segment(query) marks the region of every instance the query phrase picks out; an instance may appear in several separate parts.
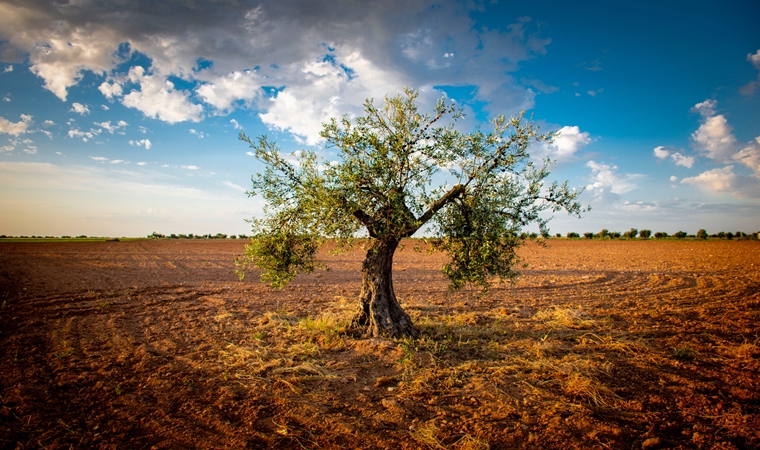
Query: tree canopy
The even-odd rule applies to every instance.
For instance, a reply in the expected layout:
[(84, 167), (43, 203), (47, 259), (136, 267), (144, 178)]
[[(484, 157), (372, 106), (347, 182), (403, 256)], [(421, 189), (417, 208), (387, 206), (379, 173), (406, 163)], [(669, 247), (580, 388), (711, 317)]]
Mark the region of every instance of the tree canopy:
[[(372, 242), (363, 266), (362, 309), (355, 320), (356, 327), (365, 327), (368, 334), (415, 335), (407, 316), (396, 303), (391, 274), (392, 257), (400, 241), (424, 228), (425, 234), (433, 237), (434, 246), (451, 258), (443, 269), (455, 289), (471, 282), (487, 290), (491, 279), (510, 280), (516, 276), (517, 248), (524, 242), (520, 229), (534, 222), (546, 234), (548, 218), (540, 213), (564, 210), (579, 217), (583, 210), (577, 199), (580, 192), (568, 188), (567, 183), (545, 183), (552, 162), (547, 159), (537, 165), (527, 152), (532, 143), (551, 142), (555, 133), (540, 134), (536, 125), (522, 114), (509, 119), (500, 115), (491, 120), (489, 131), (462, 132), (455, 126), (463, 112), (441, 99), (430, 114), (418, 112), (416, 91), (406, 89), (403, 94), (386, 98), (382, 107), (367, 99), (364, 116), (335, 118), (324, 124), (320, 136), (325, 139), (325, 149), (336, 154), (330, 158), (320, 158), (314, 149), (299, 151), (290, 156), (281, 154), (279, 147), (264, 136), (254, 140), (241, 132), (240, 139), (248, 143), (264, 166), (264, 171), (253, 176), (251, 195), (261, 195), (267, 204), (263, 218), (253, 220), (254, 236), (239, 263), (244, 271), (249, 264), (262, 269), (262, 280), (282, 287), (300, 272), (309, 273), (317, 267), (316, 252), (325, 239), (336, 239), (344, 249), (358, 236), (368, 237)], [(380, 307), (390, 302), (390, 312)]]

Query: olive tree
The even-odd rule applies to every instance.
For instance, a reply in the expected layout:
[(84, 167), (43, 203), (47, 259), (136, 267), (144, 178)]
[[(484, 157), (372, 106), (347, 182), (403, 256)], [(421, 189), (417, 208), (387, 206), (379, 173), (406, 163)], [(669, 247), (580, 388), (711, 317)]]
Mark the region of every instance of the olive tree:
[(470, 282), (486, 289), (492, 279), (509, 280), (516, 278), (517, 249), (524, 240), (519, 230), (532, 222), (545, 232), (548, 219), (541, 212), (564, 210), (579, 217), (583, 210), (577, 199), (579, 192), (568, 188), (567, 183), (546, 185), (551, 161), (535, 165), (527, 151), (532, 142), (550, 142), (555, 134), (540, 134), (536, 126), (522, 115), (509, 119), (499, 115), (492, 120), (489, 131), (460, 132), (454, 125), (462, 115), (454, 106), (440, 100), (431, 114), (418, 112), (416, 91), (406, 90), (403, 94), (387, 99), (380, 107), (369, 98), (364, 105), (364, 115), (353, 119), (347, 116), (324, 123), (321, 138), (337, 156), (325, 161), (310, 149), (283, 156), (277, 145), (263, 136), (253, 140), (241, 132), (240, 139), (248, 143), (265, 169), (252, 177), (253, 188), (248, 195), (261, 195), (267, 203), (264, 218), (252, 220), (255, 234), (238, 261), (242, 271), (252, 265), (262, 270), (261, 278), (275, 286), (283, 286), (299, 273), (309, 273), (317, 267), (316, 252), (326, 239), (335, 239), (339, 249), (349, 248), (357, 237), (368, 237), (359, 304), (351, 326), (367, 336), (416, 336), (418, 332), (396, 299), (392, 279), (392, 260), (401, 241), (424, 228), (425, 235), (432, 236), (435, 249), (446, 252), (450, 261), (442, 268), (455, 290)]

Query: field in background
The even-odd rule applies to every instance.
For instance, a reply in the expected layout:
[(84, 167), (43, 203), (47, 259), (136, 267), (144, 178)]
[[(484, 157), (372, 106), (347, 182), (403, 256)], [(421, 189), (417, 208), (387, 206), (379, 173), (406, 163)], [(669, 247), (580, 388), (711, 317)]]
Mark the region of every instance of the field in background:
[(547, 249), (531, 243), (519, 251), (529, 265), (516, 285), (495, 286), (486, 297), (473, 290), (450, 293), (440, 272), (443, 255), (413, 252), (413, 242), (395, 256), (395, 292), (422, 332), (418, 340), (358, 339), (344, 333), (360, 286), (361, 249), (338, 256), (323, 254), (330, 270), (298, 278), (285, 290), (272, 290), (258, 283), (256, 273), (240, 283), (234, 273), (234, 258), (242, 254), (243, 240), (139, 240), (126, 242), (0, 242), (0, 448), (488, 448), (757, 448), (760, 444), (760, 245), (755, 241), (627, 241), (551, 240)]

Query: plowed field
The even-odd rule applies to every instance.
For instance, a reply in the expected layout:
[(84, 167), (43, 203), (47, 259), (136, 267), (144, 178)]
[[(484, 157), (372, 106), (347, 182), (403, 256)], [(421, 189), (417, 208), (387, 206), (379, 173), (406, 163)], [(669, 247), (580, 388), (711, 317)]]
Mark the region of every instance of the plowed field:
[(760, 243), (751, 241), (549, 241), (546, 248), (530, 243), (519, 251), (527, 266), (516, 285), (497, 285), (485, 296), (474, 290), (449, 292), (441, 270), (443, 255), (414, 252), (413, 241), (395, 255), (394, 276), (396, 294), (422, 333), (417, 340), (359, 339), (343, 332), (351, 316), (360, 285), (361, 248), (339, 256), (321, 254), (330, 270), (299, 277), (282, 291), (260, 284), (255, 272), (241, 282), (234, 273), (234, 259), (242, 253), (244, 241), (147, 240), (127, 242), (0, 243), (0, 448), (154, 448), (158, 449), (317, 448), (588, 449), (689, 448), (760, 449)]

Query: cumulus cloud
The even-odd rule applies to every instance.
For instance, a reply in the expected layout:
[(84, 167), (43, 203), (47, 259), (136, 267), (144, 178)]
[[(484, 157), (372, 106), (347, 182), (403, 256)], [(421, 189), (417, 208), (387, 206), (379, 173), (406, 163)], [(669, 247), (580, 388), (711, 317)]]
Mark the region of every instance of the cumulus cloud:
[(258, 76), (255, 71), (246, 70), (244, 71), (236, 71), (211, 79), (207, 83), (202, 85), (196, 89), (196, 94), (206, 103), (212, 106), (217, 114), (225, 114), (233, 110), (236, 102), (241, 101), (250, 105), (256, 99), (261, 95), (261, 88), (265, 80)]
[(559, 134), (548, 147), (553, 151), (552, 157), (558, 161), (562, 161), (572, 159), (577, 151), (589, 144), (592, 140), (588, 132), (581, 132), (579, 126), (564, 126), (558, 130)]
[(737, 177), (733, 172), (733, 166), (726, 166), (722, 168), (718, 168), (706, 171), (695, 177), (684, 178), (680, 183), (695, 185), (715, 193), (729, 192), (734, 190), (737, 178)]
[(760, 178), (760, 136), (751, 141), (732, 157), (732, 159), (745, 165), (753, 170), (756, 177)]
[(149, 150), (152, 146), (152, 142), (148, 139), (143, 139), (141, 140), (130, 140), (127, 142), (131, 145), (139, 147), (143, 147), (147, 150)]
[(88, 106), (81, 104), (77, 102), (74, 102), (70, 111), (81, 115), (85, 115), (90, 113)]
[(21, 120), (17, 122), (12, 122), (7, 119), (0, 117), (0, 133), (5, 134), (9, 134), (15, 136), (26, 133), (29, 127), (32, 123), (33, 118), (31, 115), (21, 114), (20, 116)]
[(98, 89), (106, 98), (111, 99), (122, 96), (123, 92), (122, 85), (112, 80), (110, 81), (105, 81), (99, 85)]
[(702, 118), (700, 128), (692, 134), (693, 145), (702, 155), (722, 164), (740, 163), (752, 169), (756, 177), (760, 179), (760, 136), (749, 142), (745, 145), (741, 145), (733, 134), (733, 130), (723, 115), (717, 114), (717, 102), (713, 100), (708, 100), (694, 106), (693, 110), (699, 113)]
[(637, 188), (636, 181), (645, 176), (641, 174), (620, 173), (617, 166), (598, 162), (591, 160), (585, 164), (591, 171), (591, 181), (586, 187), (586, 191), (593, 195), (598, 200), (612, 200)]
[[(431, 7), (431, 0), (390, 0), (386, 2), (343, 2), (338, 9), (329, 0), (285, 0), (250, 3), (227, 0), (207, 2), (162, 1), (159, 6), (151, 0), (136, 0), (128, 2), (28, 2), (0, 3), (0, 41), (4, 42), (3, 54), (29, 60), (31, 71), (43, 80), (45, 88), (63, 100), (88, 71), (106, 79), (98, 88), (105, 97), (164, 122), (198, 121), (206, 115), (226, 114), (243, 107), (260, 112), (268, 127), (290, 131), (309, 144), (318, 141), (317, 130), (327, 114), (356, 112), (366, 97), (380, 98), (406, 85), (421, 90), (433, 86), (474, 85), (475, 101), (484, 102), (489, 113), (513, 114), (533, 106), (534, 91), (510, 77), (524, 61), (545, 53), (550, 41), (540, 36), (530, 18), (517, 18), (503, 30), (474, 27), (469, 14), (492, 7), (479, 2), (443, 2)], [(553, 90), (536, 79), (528, 84), (545, 92)], [(277, 95), (266, 96), (266, 87), (277, 87)]]
[(730, 161), (732, 155), (735, 151), (737, 145), (737, 141), (732, 132), (732, 128), (723, 115), (715, 115), (704, 119), (698, 130), (693, 133), (692, 136), (694, 147), (698, 150), (705, 156), (719, 162), (725, 162)]
[(734, 197), (739, 198), (760, 198), (760, 180), (756, 177), (749, 177), (734, 173), (734, 165), (729, 165), (721, 168), (717, 168), (706, 171), (694, 177), (682, 178), (681, 183), (697, 186), (703, 190), (712, 194), (729, 194)]
[(670, 147), (658, 146), (653, 151), (654, 156), (662, 160), (669, 158), (675, 165), (690, 168), (692, 167), (694, 163), (696, 158), (692, 156), (686, 156), (679, 151)]
[(142, 66), (135, 66), (129, 72), (129, 80), (140, 85), (141, 90), (133, 90), (122, 97), (122, 102), (125, 106), (137, 109), (147, 116), (171, 123), (186, 121), (199, 122), (202, 118), (203, 106), (190, 102), (189, 93), (182, 90), (176, 90), (174, 84), (158, 75), (147, 74)]

